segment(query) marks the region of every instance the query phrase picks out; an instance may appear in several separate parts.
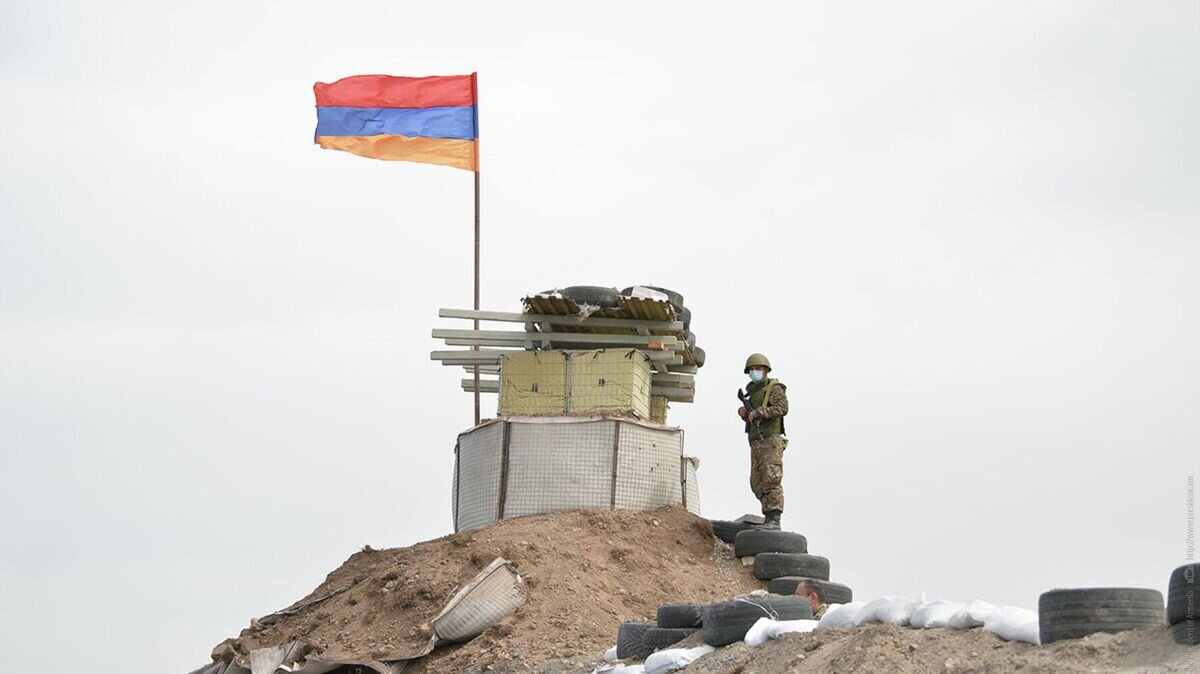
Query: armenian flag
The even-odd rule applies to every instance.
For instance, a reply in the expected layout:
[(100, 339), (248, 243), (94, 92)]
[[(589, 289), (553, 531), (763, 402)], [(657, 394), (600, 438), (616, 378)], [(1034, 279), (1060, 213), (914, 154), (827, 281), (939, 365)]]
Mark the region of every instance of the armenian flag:
[(329, 84), (317, 82), (314, 86), (317, 114), (315, 143), (323, 148), (344, 151), (370, 158), (438, 164), (478, 172), (478, 127), (476, 74), (457, 76), (405, 77), (378, 75), (351, 76)]

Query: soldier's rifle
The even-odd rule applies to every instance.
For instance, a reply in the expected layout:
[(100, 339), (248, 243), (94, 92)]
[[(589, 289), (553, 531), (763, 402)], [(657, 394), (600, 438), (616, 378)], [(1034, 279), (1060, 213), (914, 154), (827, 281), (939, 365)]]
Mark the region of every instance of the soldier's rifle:
[[(739, 388), (737, 392), (737, 397), (743, 404), (748, 416), (753, 410), (750, 393)], [(761, 421), (756, 418), (751, 422), (754, 426), (757, 432), (759, 441), (760, 440), (764, 439), (761, 431)]]

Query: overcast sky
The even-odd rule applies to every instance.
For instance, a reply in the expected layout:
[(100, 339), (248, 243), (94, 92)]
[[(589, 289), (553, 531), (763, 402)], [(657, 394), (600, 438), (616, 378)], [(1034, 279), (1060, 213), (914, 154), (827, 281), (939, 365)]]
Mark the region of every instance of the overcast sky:
[(733, 396), (748, 352), (768, 353), (791, 395), (784, 523), (832, 561), (832, 576), (866, 600), (890, 592), (1036, 607), (1038, 593), (1057, 586), (1131, 585), (1160, 588), (1185, 555), (1185, 479), (1197, 471), (1200, 253), (1200, 13), (1195, 2), (607, 3), (355, 3), (6, 0), (0, 7), (0, 534), (0, 657), (9, 671), (74, 671), (45, 657), (88, 658), (94, 672), (182, 673), (207, 661), (210, 648), (257, 617), (301, 598), (360, 545), (401, 546), (449, 533), (452, 445), (472, 415), (457, 372), (429, 361), (431, 327), (466, 327), (436, 317), (438, 307), (471, 305), (471, 174), (438, 166), (373, 161), (313, 147), (313, 82), (366, 73), (411, 75), (479, 73), (483, 195), (483, 296), (486, 309), (518, 311), (521, 294), (559, 285), (657, 283), (683, 292), (708, 359), (694, 404), (671, 407), (699, 469), (704, 514), (723, 519), (758, 509), (747, 485), (748, 455)]

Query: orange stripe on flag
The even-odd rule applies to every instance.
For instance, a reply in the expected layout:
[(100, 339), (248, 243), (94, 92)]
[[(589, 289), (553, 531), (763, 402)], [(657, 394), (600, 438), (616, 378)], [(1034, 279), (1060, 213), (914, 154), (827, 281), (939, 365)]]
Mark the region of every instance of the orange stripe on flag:
[(443, 165), (472, 171), (476, 170), (477, 140), (445, 139), (385, 134), (372, 136), (317, 136), (315, 141), (321, 148), (345, 151), (358, 155), (376, 159), (405, 161)]

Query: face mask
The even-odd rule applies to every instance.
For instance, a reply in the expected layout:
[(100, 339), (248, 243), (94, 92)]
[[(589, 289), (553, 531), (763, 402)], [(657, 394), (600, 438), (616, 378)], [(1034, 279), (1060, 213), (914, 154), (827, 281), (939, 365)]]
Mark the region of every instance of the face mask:
[(752, 382), (756, 383), (761, 382), (764, 378), (765, 374), (760, 370), (754, 369), (749, 372), (749, 376)]

